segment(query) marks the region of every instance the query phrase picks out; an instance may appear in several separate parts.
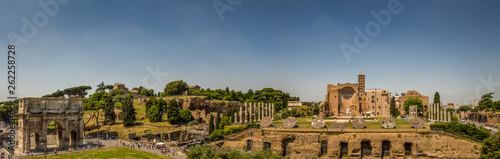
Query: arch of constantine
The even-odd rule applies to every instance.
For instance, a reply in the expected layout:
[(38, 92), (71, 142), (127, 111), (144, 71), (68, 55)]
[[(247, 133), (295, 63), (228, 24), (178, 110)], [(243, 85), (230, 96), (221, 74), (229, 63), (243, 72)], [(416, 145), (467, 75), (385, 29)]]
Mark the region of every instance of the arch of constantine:
[[(47, 149), (48, 141), (48, 135), (53, 135), (55, 139), (55, 149), (66, 149), (70, 147), (83, 145), (83, 103), (82, 99), (42, 98), (24, 98), (19, 99), (18, 118), (18, 129), (17, 127), (18, 143), (16, 153), (24, 154), (33, 151), (43, 151)], [(55, 123), (55, 130), (49, 130), (48, 128), (50, 123)]]

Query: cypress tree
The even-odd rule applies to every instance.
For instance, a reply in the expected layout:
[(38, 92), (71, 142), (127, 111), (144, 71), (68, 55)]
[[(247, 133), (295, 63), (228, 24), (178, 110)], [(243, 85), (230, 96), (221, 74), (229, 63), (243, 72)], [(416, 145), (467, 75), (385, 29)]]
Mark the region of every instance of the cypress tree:
[(209, 126), (209, 134), (210, 134), (215, 130), (214, 127), (214, 119), (212, 115), (210, 115)]
[(105, 119), (104, 123), (110, 125), (114, 124), (116, 119), (116, 115), (114, 111), (114, 105), (112, 101), (112, 97), (110, 96), (108, 96), (107, 98), (106, 96), (104, 112), (105, 114)]
[(220, 115), (220, 111), (218, 111), (216, 117), (216, 121), (215, 122), (216, 126), (215, 129), (218, 129), (221, 121)]

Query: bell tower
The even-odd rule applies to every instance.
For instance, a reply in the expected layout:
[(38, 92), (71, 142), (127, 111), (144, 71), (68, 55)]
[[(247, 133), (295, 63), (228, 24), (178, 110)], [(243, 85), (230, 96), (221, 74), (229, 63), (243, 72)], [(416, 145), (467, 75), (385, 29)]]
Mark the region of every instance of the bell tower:
[(365, 75), (363, 74), (359, 74), (358, 77), (358, 94), (360, 95), (365, 92)]

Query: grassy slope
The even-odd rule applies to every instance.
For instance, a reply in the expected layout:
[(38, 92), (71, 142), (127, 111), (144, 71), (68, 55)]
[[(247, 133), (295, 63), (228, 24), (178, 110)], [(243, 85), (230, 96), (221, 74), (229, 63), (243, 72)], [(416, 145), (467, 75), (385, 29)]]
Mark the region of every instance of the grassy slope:
[[(136, 132), (138, 136), (139, 135), (142, 135), (145, 130), (151, 130), (150, 132), (152, 133), (167, 132), (179, 130), (182, 128), (156, 128), (156, 126), (163, 127), (167, 127), (172, 126), (171, 124), (167, 122), (163, 122), (151, 123), (146, 117), (145, 111), (146, 113), (145, 107), (140, 105), (139, 102), (134, 102), (134, 107), (136, 110), (137, 116), (136, 114), (137, 119), (136, 123), (141, 123), (142, 125), (127, 127), (124, 126), (121, 121), (117, 121), (115, 124), (111, 125), (107, 125), (101, 126), (100, 130), (104, 130), (113, 131), (119, 132), (119, 137), (125, 138), (129, 138), (128, 137), (129, 130), (131, 132)], [(93, 119), (86, 125), (91, 125), (95, 123), (95, 119)], [(102, 116), (98, 118), (100, 122), (104, 121), (104, 117)], [(94, 130), (90, 131), (86, 131), (86, 135), (88, 133), (97, 131), (98, 130)], [(86, 113), (84, 116), (86, 121), (88, 120), (87, 115)], [(145, 118), (142, 120), (138, 120), (142, 118)], [(153, 126), (155, 127), (150, 127)]]
[[(130, 159), (169, 159), (168, 157), (141, 151), (128, 148), (124, 147), (117, 147), (113, 148), (97, 150), (82, 152), (65, 154), (61, 155), (57, 155), (47, 156), (47, 158), (71, 159), (113, 159), (117, 158)], [(34, 159), (41, 159), (45, 157), (43, 156), (39, 157), (35, 157)]]

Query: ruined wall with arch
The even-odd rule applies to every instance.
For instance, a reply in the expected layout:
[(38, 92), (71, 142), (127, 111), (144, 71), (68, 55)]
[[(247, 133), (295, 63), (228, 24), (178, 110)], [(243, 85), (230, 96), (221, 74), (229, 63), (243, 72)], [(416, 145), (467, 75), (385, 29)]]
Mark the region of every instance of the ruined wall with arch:
[[(61, 150), (77, 146), (83, 145), (83, 99), (47, 98), (19, 98), (18, 121), (18, 125), (17, 132), (18, 138), (16, 154), (25, 154), (34, 151), (44, 151), (47, 147), (48, 142), (47, 138), (49, 130), (48, 127), (52, 121), (56, 124), (55, 134), (56, 138), (56, 148)], [(31, 145), (35, 145), (35, 149), (31, 149)], [(34, 141), (31, 140), (32, 134), (34, 137)]]

